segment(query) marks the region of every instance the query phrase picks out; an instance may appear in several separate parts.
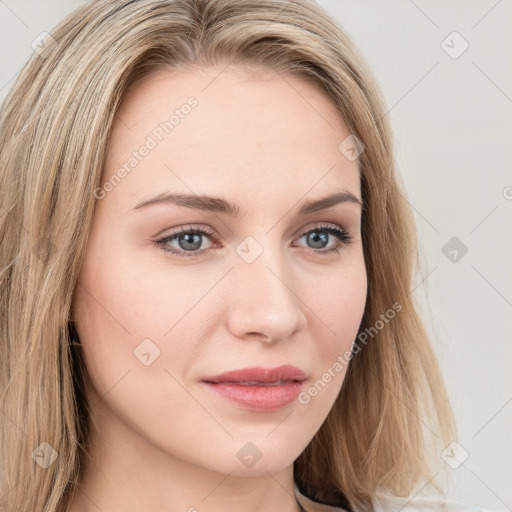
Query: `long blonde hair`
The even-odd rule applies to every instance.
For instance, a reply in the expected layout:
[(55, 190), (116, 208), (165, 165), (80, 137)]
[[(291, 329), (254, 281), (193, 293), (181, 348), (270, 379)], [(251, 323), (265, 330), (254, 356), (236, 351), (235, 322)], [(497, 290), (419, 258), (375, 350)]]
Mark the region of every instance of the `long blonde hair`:
[[(315, 2), (304, 0), (101, 0), (84, 4), (60, 22), (25, 65), (0, 110), (0, 226), (1, 354), (0, 379), (2, 422), (0, 433), (1, 511), (24, 512), (65, 510), (74, 491), (87, 446), (89, 409), (84, 392), (85, 367), (78, 346), (73, 345), (73, 325), (69, 322), (72, 297), (78, 278), (95, 209), (94, 189), (99, 186), (111, 129), (118, 107), (129, 87), (155, 69), (209, 66), (264, 66), (309, 79), (329, 95), (349, 129), (366, 147), (359, 158), (364, 205), (362, 232), (369, 293), (359, 333), (367, 333), (364, 344), (350, 360), (342, 389), (324, 424), (294, 464), (294, 478), (300, 490), (311, 499), (332, 505), (371, 510), (372, 497), (378, 490), (405, 496), (432, 477), (442, 449), (456, 438), (455, 424), (438, 364), (410, 290), (418, 262), (416, 237), (412, 214), (395, 168), (392, 135), (380, 90), (366, 63), (344, 31)], [(57, 461), (45, 468), (35, 462), (39, 452), (52, 454), (46, 443), (56, 452)], [(381, 329), (375, 327), (393, 304), (400, 304), (400, 311)]]

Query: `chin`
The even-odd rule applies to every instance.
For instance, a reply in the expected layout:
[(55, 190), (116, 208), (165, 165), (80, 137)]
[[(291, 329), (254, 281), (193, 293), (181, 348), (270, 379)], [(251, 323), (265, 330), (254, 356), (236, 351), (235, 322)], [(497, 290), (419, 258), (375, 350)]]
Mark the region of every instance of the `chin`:
[(220, 472), (225, 473), (230, 473), (235, 476), (247, 477), (268, 476), (268, 473), (277, 473), (282, 471), (291, 466), (303, 451), (304, 446), (290, 445), (286, 445), (286, 439), (281, 436), (275, 436), (275, 439), (264, 439), (268, 434), (267, 430), (265, 434), (258, 438), (247, 438), (243, 441), (233, 441), (232, 445), (217, 456), (223, 456), (226, 464), (221, 464)]

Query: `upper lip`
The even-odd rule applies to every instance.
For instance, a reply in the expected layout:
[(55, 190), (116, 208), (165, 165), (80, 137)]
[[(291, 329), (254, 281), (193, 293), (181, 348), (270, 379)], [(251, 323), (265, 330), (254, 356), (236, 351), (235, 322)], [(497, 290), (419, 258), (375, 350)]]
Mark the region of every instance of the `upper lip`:
[(306, 373), (293, 365), (284, 365), (275, 368), (253, 367), (230, 371), (214, 376), (201, 379), (205, 382), (215, 383), (238, 382), (256, 382), (271, 383), (281, 381), (302, 381), (306, 379)]

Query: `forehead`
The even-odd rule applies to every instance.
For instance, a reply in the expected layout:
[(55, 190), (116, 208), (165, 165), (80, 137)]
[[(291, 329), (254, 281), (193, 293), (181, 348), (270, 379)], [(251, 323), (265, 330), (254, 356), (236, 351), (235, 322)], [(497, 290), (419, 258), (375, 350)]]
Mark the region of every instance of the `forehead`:
[[(357, 161), (349, 161), (338, 148), (340, 144), (350, 133), (334, 104), (326, 93), (306, 79), (293, 75), (282, 75), (270, 69), (256, 69), (250, 73), (245, 69), (230, 66), (225, 69), (203, 68), (192, 70), (160, 70), (149, 75), (129, 90), (117, 113), (112, 132), (103, 178), (104, 182), (131, 159), (133, 167), (122, 183), (123, 195), (142, 197), (139, 191), (160, 192), (179, 189), (185, 192), (222, 194), (230, 184), (240, 193), (254, 193), (260, 187), (278, 187), (273, 193), (284, 192), (303, 195), (316, 183), (323, 191), (335, 186), (352, 186), (352, 192), (357, 193), (359, 189), (359, 170)], [(134, 154), (144, 146), (150, 147), (143, 157), (133, 161)]]

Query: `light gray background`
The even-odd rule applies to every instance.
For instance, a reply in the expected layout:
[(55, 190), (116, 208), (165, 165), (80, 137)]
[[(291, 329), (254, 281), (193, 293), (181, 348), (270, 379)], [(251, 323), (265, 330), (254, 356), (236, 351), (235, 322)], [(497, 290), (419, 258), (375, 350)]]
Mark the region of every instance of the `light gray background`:
[[(458, 469), (450, 469), (452, 499), (492, 510), (512, 510), (512, 452), (510, 438), (512, 423), (512, 236), (512, 7), (511, 0), (486, 1), (454, 0), (319, 0), (320, 4), (330, 12), (349, 33), (367, 59), (383, 90), (395, 134), (398, 169), (405, 182), (409, 200), (415, 213), (423, 265), (415, 290), (444, 372), (458, 422), (461, 446), (470, 455)], [(43, 31), (50, 31), (58, 21), (82, 2), (78, 0), (0, 0), (0, 103), (4, 98), (20, 69), (31, 53), (31, 42)], [(466, 255), (456, 246), (443, 248), (453, 236), (467, 247)], [(457, 59), (452, 57), (464, 44), (455, 31), (470, 45)]]

